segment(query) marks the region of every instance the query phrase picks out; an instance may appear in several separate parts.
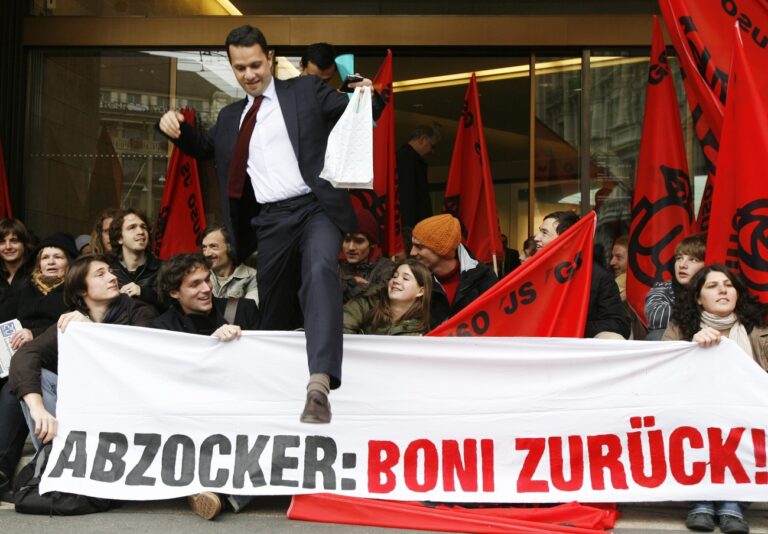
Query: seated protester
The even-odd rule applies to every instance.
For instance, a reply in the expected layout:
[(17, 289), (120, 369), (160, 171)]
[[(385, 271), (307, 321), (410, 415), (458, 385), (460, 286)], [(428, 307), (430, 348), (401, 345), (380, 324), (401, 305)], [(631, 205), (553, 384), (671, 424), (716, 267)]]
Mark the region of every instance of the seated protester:
[(394, 274), (387, 284), (371, 290), (365, 294), (355, 298), (344, 305), (344, 333), (356, 334), (393, 335), (424, 335), (429, 329), (429, 310), (432, 288), (432, 276), (428, 269), (412, 257), (398, 262)]
[(202, 255), (198, 254), (179, 254), (164, 262), (158, 274), (157, 289), (163, 303), (169, 308), (154, 321), (153, 327), (173, 331), (215, 336), (226, 340), (240, 337), (240, 329), (252, 330), (260, 327), (260, 315), (256, 303), (251, 299), (226, 299), (213, 297), (210, 279), (210, 271)]
[(114, 273), (117, 277), (121, 292), (133, 298), (137, 298), (160, 309), (162, 309), (155, 290), (157, 273), (161, 263), (149, 252), (150, 238), (150, 229), (148, 220), (144, 214), (136, 210), (130, 208), (117, 212), (109, 226), (110, 243), (115, 256), (110, 265)]
[(8, 294), (22, 286), (26, 281), (33, 268), (31, 263), (27, 261), (34, 249), (32, 236), (20, 219), (6, 219), (0, 220), (0, 259), (0, 304), (3, 303)]
[(106, 254), (112, 252), (112, 247), (110, 241), (109, 228), (113, 219), (121, 210), (117, 208), (106, 208), (96, 221), (90, 235), (91, 253), (98, 254)]
[(674, 276), (671, 281), (657, 282), (648, 292), (645, 302), (645, 314), (648, 325), (648, 333), (645, 340), (660, 340), (669, 322), (671, 311), (677, 295), (681, 293), (696, 273), (704, 267), (706, 243), (706, 234), (697, 234), (682, 239), (675, 248)]
[[(153, 327), (173, 331), (213, 336), (227, 342), (241, 337), (241, 329), (249, 330), (258, 328), (260, 322), (258, 309), (253, 299), (224, 299), (213, 297), (211, 286), (209, 269), (202, 254), (178, 254), (164, 263), (158, 274), (158, 292), (163, 302), (169, 305), (167, 310), (153, 322)], [(222, 509), (222, 498), (214, 492), (203, 492), (189, 496), (189, 503), (192, 510), (202, 518), (210, 520), (216, 517)], [(238, 512), (254, 498), (247, 496), (224, 496), (234, 511)]]
[(523, 243), (522, 247), (522, 251), (520, 254), (520, 260), (521, 264), (528, 260), (535, 254), (536, 250), (536, 242), (533, 236), (529, 236)]
[(236, 257), (228, 230), (223, 226), (214, 224), (208, 226), (201, 235), (200, 240), (201, 250), (207, 264), (211, 271), (210, 278), (212, 286), (213, 296), (220, 298), (247, 298), (253, 300), (258, 304), (257, 273), (255, 269), (244, 264), (235, 265)]
[(381, 239), (380, 228), (374, 216), (367, 210), (356, 208), (355, 212), (358, 222), (358, 231), (345, 234), (342, 246), (342, 250), (344, 257), (339, 266), (344, 303), (355, 297), (367, 292), (370, 287), (376, 287), (386, 284), (394, 271), (394, 263), (387, 257), (380, 255), (378, 244)]
[(609, 265), (614, 275), (617, 286), (619, 288), (620, 296), (624, 308), (631, 321), (631, 330), (630, 339), (634, 339), (641, 340), (646, 338), (647, 331), (640, 318), (627, 300), (626, 290), (626, 286), (628, 266), (628, 249), (629, 235), (623, 235), (615, 239), (612, 247)]
[[(683, 290), (673, 306), (670, 321), (661, 340), (684, 340), (697, 342), (701, 347), (708, 347), (719, 343), (721, 337), (725, 336), (734, 341), (764, 369), (768, 370), (768, 325), (765, 320), (766, 310), (748, 291), (739, 278), (726, 267), (721, 265), (712, 265), (702, 268), (690, 281), (688, 287)], [(722, 533), (749, 533), (749, 527), (742, 517), (746, 504), (727, 501), (704, 501), (691, 504), (685, 525), (691, 530), (712, 531), (715, 526), (715, 515), (718, 519)]]
[[(626, 339), (630, 338), (630, 320), (622, 304), (618, 287), (610, 273), (595, 260), (593, 264), (587, 320), (585, 327), (584, 337), (589, 338), (593, 337), (615, 339), (620, 337)], [(535, 237), (537, 251), (549, 244), (578, 221), (579, 217), (572, 211), (558, 211), (546, 215)]]
[(461, 227), (458, 219), (447, 213), (427, 218), (419, 222), (413, 229), (411, 255), (426, 267), (434, 275), (432, 295), (430, 306), (430, 329), (434, 328), (460, 311), (495, 284), (497, 277), (491, 269), (474, 258), (466, 247), (461, 244)]
[[(47, 328), (56, 323), (61, 314), (69, 310), (64, 301), (64, 276), (71, 260), (77, 255), (74, 242), (69, 234), (55, 234), (43, 240), (35, 255), (34, 271), (19, 288), (13, 291), (0, 306), (0, 321), (8, 321), (18, 317), (22, 327), (11, 336), (11, 348), (18, 349), (41, 335)], [(0, 490), (7, 485), (21, 457), (28, 430), (18, 398), (12, 393), (8, 379), (1, 379), (0, 384)]]
[(18, 318), (23, 328), (11, 336), (11, 347), (16, 350), (41, 334), (59, 319), (61, 314), (70, 310), (64, 301), (64, 284), (65, 274), (70, 264), (78, 255), (73, 238), (69, 234), (57, 233), (45, 238), (37, 248), (35, 255), (34, 269), (24, 285), (12, 292), (0, 307), (0, 323)]
[(85, 255), (73, 261), (64, 281), (64, 297), (68, 308), (76, 310), (61, 315), (57, 323), (52, 325), (33, 341), (24, 345), (13, 357), (10, 370), (10, 386), (19, 399), (23, 400), (23, 407), (37, 447), (52, 440), (58, 430), (55, 417), (58, 351), (58, 331), (65, 333), (68, 323), (76, 321), (149, 327), (156, 316), (156, 309), (142, 302), (120, 294), (116, 277), (111, 273), (107, 257), (103, 255)]

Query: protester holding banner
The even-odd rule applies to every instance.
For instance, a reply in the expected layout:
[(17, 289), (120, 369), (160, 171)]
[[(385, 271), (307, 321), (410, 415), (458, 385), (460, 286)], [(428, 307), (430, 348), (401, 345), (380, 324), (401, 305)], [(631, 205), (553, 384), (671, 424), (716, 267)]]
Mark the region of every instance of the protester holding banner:
[(150, 226), (149, 221), (145, 214), (132, 208), (128, 208), (117, 213), (110, 224), (109, 233), (112, 250), (115, 256), (111, 263), (111, 267), (118, 280), (121, 292), (133, 298), (137, 298), (156, 307), (160, 311), (161, 306), (155, 291), (157, 272), (160, 266), (159, 260), (149, 251), (150, 241)]
[(496, 283), (497, 277), (490, 268), (473, 257), (467, 248), (461, 244), (461, 225), (457, 218), (449, 214), (443, 214), (430, 217), (419, 222), (413, 230), (411, 255), (426, 267), (434, 276), (434, 281), (430, 309), (430, 329), (437, 326), (463, 309)]
[(672, 280), (654, 284), (648, 293), (645, 303), (645, 314), (648, 324), (648, 333), (645, 340), (660, 340), (667, 326), (676, 297), (690, 281), (696, 273), (704, 267), (706, 240), (706, 234), (699, 234), (683, 238), (675, 248), (674, 276)]
[(161, 301), (169, 308), (153, 322), (153, 327), (167, 330), (213, 336), (225, 341), (240, 337), (241, 330), (253, 330), (259, 328), (260, 318), (258, 309), (254, 300), (245, 298), (239, 299), (217, 298), (213, 296), (209, 269), (203, 256), (199, 254), (178, 254), (164, 263), (158, 272), (157, 288)]
[(368, 292), (369, 289), (385, 285), (394, 272), (394, 263), (388, 258), (382, 255), (379, 246), (381, 239), (381, 230), (374, 216), (367, 210), (356, 207), (355, 212), (359, 224), (357, 232), (346, 233), (342, 246), (344, 260), (340, 261), (339, 267), (343, 294), (343, 300), (345, 304), (354, 298)]
[[(619, 335), (626, 340), (630, 337), (630, 320), (622, 304), (618, 287), (608, 271), (595, 260), (593, 264), (587, 321), (585, 328), (584, 337), (595, 337), (617, 339)], [(550, 243), (569, 228), (578, 222), (579, 218), (574, 211), (557, 211), (546, 215), (535, 237), (537, 251)]]
[[(168, 310), (158, 317), (153, 323), (154, 328), (216, 337), (222, 341), (231, 341), (239, 338), (242, 330), (252, 330), (258, 328), (259, 318), (257, 306), (254, 300), (245, 298), (237, 299), (213, 298), (209, 270), (203, 256), (199, 254), (178, 254), (165, 262), (158, 273), (158, 292), (162, 301), (168, 305)], [(189, 496), (189, 503), (192, 511), (204, 519), (211, 520), (219, 514), (222, 508), (222, 498), (213, 492), (203, 492)], [(253, 497), (241, 496), (227, 496), (227, 500), (234, 511), (238, 512), (251, 501)]]
[(75, 260), (67, 272), (64, 282), (64, 299), (68, 307), (75, 310), (61, 315), (57, 323), (52, 325), (40, 335), (17, 351), (12, 360), (10, 371), (10, 387), (24, 403), (25, 415), (36, 446), (52, 440), (57, 431), (57, 422), (55, 418), (58, 356), (58, 330), (64, 333), (68, 324), (73, 321), (95, 322), (149, 327), (156, 314), (154, 308), (136, 299), (132, 299), (120, 293), (116, 276), (111, 272), (107, 257), (103, 255), (86, 255)]
[(257, 273), (255, 269), (242, 263), (236, 266), (235, 262), (237, 257), (229, 232), (225, 226), (211, 224), (202, 232), (200, 244), (202, 253), (210, 270), (210, 280), (214, 296), (220, 298), (246, 298), (254, 300), (258, 306), (258, 296)]
[(398, 335), (423, 335), (429, 330), (430, 303), (432, 288), (432, 277), (430, 271), (415, 259), (409, 258), (398, 262), (394, 273), (388, 283), (377, 288), (371, 288), (367, 293), (356, 298), (346, 304), (344, 308), (344, 332), (351, 334)]
[[(766, 309), (748, 291), (739, 278), (723, 265), (711, 265), (703, 268), (695, 275), (674, 305), (670, 322), (661, 340), (687, 340), (696, 342), (703, 347), (714, 346), (724, 335), (732, 340), (764, 369), (768, 370), (768, 324), (765, 319)], [(699, 531), (712, 531), (715, 526), (715, 516), (719, 517), (719, 525), (722, 532), (728, 534), (748, 534), (749, 528), (742, 515), (746, 505), (738, 502), (716, 501), (712, 502), (696, 502), (691, 507), (685, 524), (689, 529)]]

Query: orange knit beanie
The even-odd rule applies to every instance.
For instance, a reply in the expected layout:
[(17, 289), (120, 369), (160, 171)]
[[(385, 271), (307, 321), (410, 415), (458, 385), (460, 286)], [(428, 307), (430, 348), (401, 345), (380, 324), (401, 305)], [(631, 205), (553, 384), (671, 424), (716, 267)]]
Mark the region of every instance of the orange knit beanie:
[(459, 220), (450, 214), (442, 214), (427, 218), (421, 221), (414, 227), (412, 235), (422, 244), (433, 251), (440, 256), (445, 257), (452, 257), (454, 253), (461, 241), (461, 229)]

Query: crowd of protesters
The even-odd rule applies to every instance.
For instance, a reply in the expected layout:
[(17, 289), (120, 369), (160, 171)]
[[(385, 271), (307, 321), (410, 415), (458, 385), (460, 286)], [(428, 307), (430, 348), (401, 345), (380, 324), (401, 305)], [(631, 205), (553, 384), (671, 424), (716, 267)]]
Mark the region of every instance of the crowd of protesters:
[[(302, 60), (303, 76), (295, 82), (271, 81), (272, 53), (258, 29), (245, 25), (232, 31), (225, 42), (233, 71), (249, 98), (222, 110), (212, 134), (197, 131), (173, 110), (164, 115), (157, 128), (180, 148), (200, 158), (217, 159), (227, 222), (203, 230), (197, 251), (183, 252), (162, 263), (151, 251), (152, 232), (149, 219), (136, 209), (106, 209), (95, 222), (90, 237), (56, 233), (38, 241), (19, 219), (0, 220), (0, 322), (18, 320), (21, 326), (9, 337), (14, 353), (9, 377), (0, 379), (0, 494), (9, 487), (28, 434), (38, 448), (56, 436), (57, 336), (73, 321), (139, 326), (217, 337), (222, 343), (235, 342), (244, 330), (305, 328), (310, 376), (302, 423), (330, 423), (331, 415), (328, 393), (340, 385), (342, 333), (377, 335), (423, 335), (460, 312), (508, 274), (548, 246), (580, 219), (573, 211), (557, 211), (543, 216), (536, 234), (525, 241), (519, 254), (505, 242), (500, 274), (477, 259), (462, 240), (461, 221), (449, 214), (431, 215), (423, 159), (436, 146), (440, 135), (430, 128), (415, 131), (408, 144), (420, 184), (412, 184), (406, 234), (410, 238), (401, 258), (388, 258), (381, 251), (382, 229), (372, 212), (353, 208), (346, 192), (319, 181), (315, 172), (324, 152), (328, 129), (346, 107), (347, 98), (326, 86), (333, 74), (330, 44), (313, 45)], [(727, 267), (704, 264), (704, 237), (687, 235), (676, 247), (674, 279), (651, 288), (647, 298), (648, 339), (691, 340), (706, 348), (729, 336), (764, 369), (768, 368), (768, 328), (765, 311)], [(603, 265), (595, 254), (584, 337), (611, 339), (645, 339), (645, 330), (633, 327), (639, 318), (626, 303), (627, 237), (618, 237), (611, 251), (610, 264)], [(716, 518), (723, 533), (748, 533), (743, 516), (744, 503), (701, 502), (693, 504), (685, 524), (692, 530), (713, 531)], [(190, 496), (192, 510), (210, 520), (226, 506), (239, 512), (251, 499), (205, 492)], [(300, 113), (304, 134), (296, 141), (280, 119), (278, 96), (292, 94), (312, 110)], [(271, 144), (239, 139), (238, 120), (253, 131), (256, 114), (270, 133)], [(233, 150), (246, 149), (236, 173)], [(302, 145), (301, 158), (292, 158), (291, 143)], [(312, 347), (334, 347), (330, 359)], [(260, 154), (257, 162), (249, 160), (248, 149)], [(374, 115), (381, 110), (381, 102), (374, 100)], [(269, 160), (273, 148), (282, 156)]]

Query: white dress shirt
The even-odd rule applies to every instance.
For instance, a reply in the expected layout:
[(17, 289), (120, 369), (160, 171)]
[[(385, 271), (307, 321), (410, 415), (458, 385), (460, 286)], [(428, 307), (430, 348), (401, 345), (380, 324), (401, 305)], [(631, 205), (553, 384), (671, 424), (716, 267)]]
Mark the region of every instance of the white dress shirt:
[[(298, 162), (287, 129), (276, 93), (274, 80), (271, 80), (263, 94), (264, 98), (257, 113), (256, 122), (249, 146), (249, 155), (247, 165), (247, 173), (250, 178), (257, 202), (262, 203), (274, 202), (299, 196), (312, 192), (301, 176)], [(241, 123), (248, 110), (253, 105), (254, 99), (251, 95), (240, 119)]]

